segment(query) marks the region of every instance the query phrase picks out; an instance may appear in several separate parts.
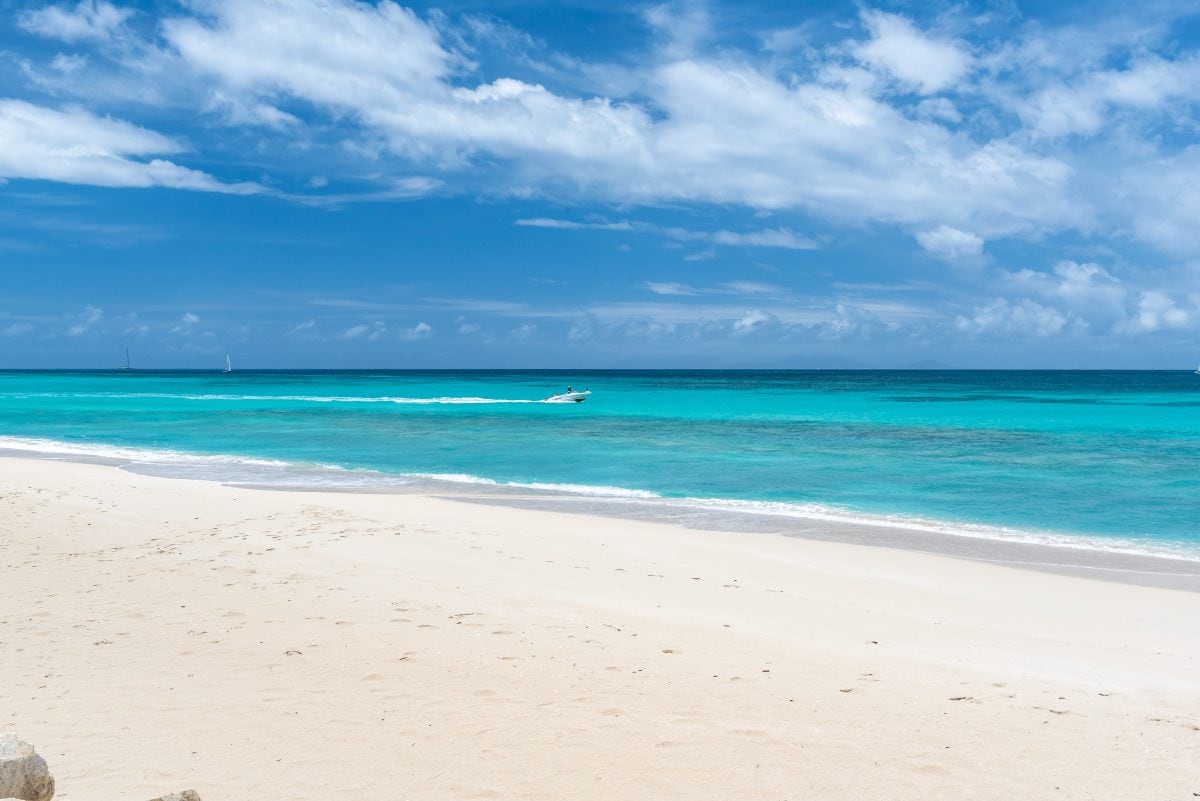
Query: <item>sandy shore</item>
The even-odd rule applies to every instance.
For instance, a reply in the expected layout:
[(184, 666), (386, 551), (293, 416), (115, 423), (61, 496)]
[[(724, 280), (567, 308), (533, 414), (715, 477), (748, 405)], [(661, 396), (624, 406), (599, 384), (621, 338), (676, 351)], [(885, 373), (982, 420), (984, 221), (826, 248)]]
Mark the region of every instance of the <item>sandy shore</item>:
[(147, 798), (191, 786), (207, 801), (255, 798), (470, 799), (1193, 799), (1200, 790), (1200, 594), (1048, 574), (912, 552), (764, 535), (691, 531), (664, 525), (495, 507), (410, 496), (272, 492), (132, 475), (110, 467), (0, 458), (0, 730), (18, 731), (45, 755), (67, 801)]

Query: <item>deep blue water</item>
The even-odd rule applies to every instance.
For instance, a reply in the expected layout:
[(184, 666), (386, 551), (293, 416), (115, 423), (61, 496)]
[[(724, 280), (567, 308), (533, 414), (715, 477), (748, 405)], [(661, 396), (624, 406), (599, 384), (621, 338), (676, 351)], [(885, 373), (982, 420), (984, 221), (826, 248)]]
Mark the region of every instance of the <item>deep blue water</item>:
[[(412, 480), (415, 474), (533, 485), (574, 485), (573, 492), (720, 500), (728, 505), (850, 518), (878, 516), (1076, 536), (1188, 549), (1200, 554), (1200, 376), (1187, 372), (958, 371), (878, 371), (344, 372), (334, 371), (138, 372), (0, 372), (0, 442), (0, 446), (54, 451), (66, 443), (83, 452), (186, 466), (192, 475), (241, 480), (287, 476), (292, 483), (348, 484)], [(531, 403), (569, 385), (593, 389), (586, 404)]]

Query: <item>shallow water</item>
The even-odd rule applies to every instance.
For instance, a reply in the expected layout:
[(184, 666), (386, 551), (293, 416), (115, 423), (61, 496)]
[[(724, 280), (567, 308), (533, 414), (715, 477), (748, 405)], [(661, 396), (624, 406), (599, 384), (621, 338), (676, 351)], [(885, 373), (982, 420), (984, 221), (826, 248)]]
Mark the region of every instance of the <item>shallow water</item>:
[[(343, 488), (512, 485), (537, 492), (665, 505), (682, 517), (757, 514), (833, 521), (879, 523), (988, 538), (1070, 543), (1080, 547), (1200, 556), (1200, 377), (1188, 372), (861, 371), (365, 372), (244, 371), (234, 372), (0, 372), (0, 447), (118, 459), (148, 471), (242, 483)], [(594, 391), (584, 404), (538, 403), (569, 384)]]

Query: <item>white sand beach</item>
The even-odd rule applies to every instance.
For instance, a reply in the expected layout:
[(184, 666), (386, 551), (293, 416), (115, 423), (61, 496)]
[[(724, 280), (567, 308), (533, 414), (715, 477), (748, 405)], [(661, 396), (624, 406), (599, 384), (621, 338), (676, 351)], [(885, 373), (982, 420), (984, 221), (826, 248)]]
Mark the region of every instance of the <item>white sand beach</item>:
[(73, 801), (147, 798), (191, 786), (205, 799), (674, 799), (1136, 799), (1182, 801), (1200, 795), (1200, 594), (1057, 575), (907, 551), (503, 508), (406, 495), (275, 492), (134, 475), (108, 466), (0, 458), (0, 726), (35, 744), (57, 778), (58, 798)]

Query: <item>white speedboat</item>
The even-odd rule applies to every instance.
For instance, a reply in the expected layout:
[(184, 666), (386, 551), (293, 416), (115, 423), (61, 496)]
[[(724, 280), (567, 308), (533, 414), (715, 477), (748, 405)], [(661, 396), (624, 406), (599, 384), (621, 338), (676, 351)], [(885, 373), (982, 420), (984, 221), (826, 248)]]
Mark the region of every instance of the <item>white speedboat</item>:
[(590, 395), (590, 389), (583, 391), (570, 391), (548, 397), (544, 402), (553, 403), (577, 403), (585, 401)]

